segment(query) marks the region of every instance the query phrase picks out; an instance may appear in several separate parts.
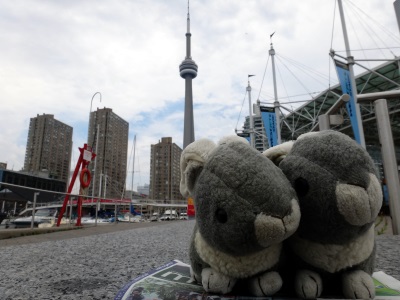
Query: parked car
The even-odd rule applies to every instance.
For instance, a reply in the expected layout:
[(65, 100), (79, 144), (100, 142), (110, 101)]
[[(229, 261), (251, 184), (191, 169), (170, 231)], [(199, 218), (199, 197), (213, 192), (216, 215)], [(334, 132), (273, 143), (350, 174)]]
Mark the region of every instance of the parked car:
[(154, 212), (150, 218), (151, 223), (152, 222), (157, 221), (159, 221), (159, 213), (155, 212), (155, 214)]
[(166, 210), (162, 216), (160, 218), (161, 222), (162, 221), (177, 220), (178, 219), (178, 215), (176, 211), (174, 210)]
[(188, 216), (187, 213), (181, 213), (179, 217), (180, 220), (188, 220)]

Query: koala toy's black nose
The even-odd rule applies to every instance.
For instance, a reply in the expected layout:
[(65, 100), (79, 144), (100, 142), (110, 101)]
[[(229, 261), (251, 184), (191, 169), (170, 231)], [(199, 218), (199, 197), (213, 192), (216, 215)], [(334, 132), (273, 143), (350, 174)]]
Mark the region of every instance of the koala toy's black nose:
[(294, 187), (296, 192), (299, 197), (302, 197), (306, 196), (309, 190), (309, 185), (307, 180), (301, 177), (300, 177), (295, 180), (295, 182)]
[(216, 211), (216, 218), (219, 223), (226, 223), (228, 219), (228, 216), (225, 210), (221, 208), (218, 208)]

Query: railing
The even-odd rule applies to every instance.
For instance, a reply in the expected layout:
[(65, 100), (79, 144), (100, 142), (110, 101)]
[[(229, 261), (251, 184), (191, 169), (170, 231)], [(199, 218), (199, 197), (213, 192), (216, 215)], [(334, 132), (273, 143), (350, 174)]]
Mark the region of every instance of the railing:
[(132, 203), (140, 205), (140, 204), (155, 205), (163, 205), (167, 206), (180, 205), (187, 205), (187, 201), (185, 200), (163, 200), (145, 199), (133, 199)]
[[(4, 182), (0, 182), (0, 185), (3, 185), (7, 187), (16, 187), (31, 191), (32, 192), (43, 192), (43, 194), (52, 194), (60, 200), (50, 201), (41, 202), (40, 195), (36, 203), (36, 207), (41, 207), (54, 205), (55, 206), (62, 205), (65, 194), (73, 197), (72, 204), (74, 207), (76, 204), (76, 198), (81, 197), (83, 198), (83, 206), (94, 205), (99, 202), (103, 205), (130, 205), (132, 199), (99, 199), (95, 197), (84, 195), (80, 195), (72, 193), (68, 193), (52, 191), (17, 185)], [(140, 198), (141, 199), (133, 199), (132, 202), (135, 205), (149, 205), (161, 207), (187, 207), (187, 200), (160, 200)], [(14, 207), (14, 213), (18, 211), (18, 213), (27, 208), (31, 208), (30, 202), (32, 199), (24, 201), (22, 200), (13, 200), (4, 198), (0, 198), (0, 201), (5, 202), (3, 201), (19, 202), (25, 204), (18, 207)], [(67, 204), (70, 205), (71, 201)]]

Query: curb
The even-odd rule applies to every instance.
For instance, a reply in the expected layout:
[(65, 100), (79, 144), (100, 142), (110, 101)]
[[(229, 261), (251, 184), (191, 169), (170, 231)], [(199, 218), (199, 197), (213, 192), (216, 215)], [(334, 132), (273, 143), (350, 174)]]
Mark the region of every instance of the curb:
[(0, 240), (14, 238), (18, 237), (36, 235), (62, 231), (73, 230), (81, 229), (84, 227), (80, 226), (62, 226), (64, 227), (60, 227), (38, 228), (26, 228), (14, 229), (16, 228), (10, 229), (0, 230)]

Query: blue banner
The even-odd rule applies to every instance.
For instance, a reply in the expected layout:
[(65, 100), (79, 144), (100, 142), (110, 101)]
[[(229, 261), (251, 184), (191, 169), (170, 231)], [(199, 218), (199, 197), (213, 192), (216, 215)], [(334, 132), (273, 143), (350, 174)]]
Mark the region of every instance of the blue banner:
[(130, 213), (134, 215), (142, 215), (140, 213), (136, 212), (134, 207), (132, 203), (130, 205)]
[(336, 67), (338, 76), (342, 90), (342, 94), (347, 94), (350, 96), (350, 100), (347, 102), (346, 106), (350, 119), (355, 139), (361, 145), (360, 134), (357, 120), (356, 111), (356, 104), (354, 94), (352, 88), (349, 68), (348, 64), (335, 60)]
[(276, 118), (275, 113), (273, 108), (264, 107), (260, 107), (262, 119), (268, 140), (269, 146), (270, 147), (276, 146), (278, 143), (277, 133), (276, 122)]

